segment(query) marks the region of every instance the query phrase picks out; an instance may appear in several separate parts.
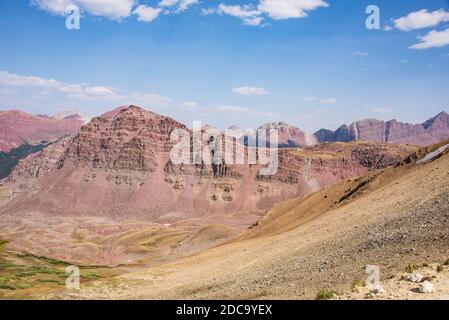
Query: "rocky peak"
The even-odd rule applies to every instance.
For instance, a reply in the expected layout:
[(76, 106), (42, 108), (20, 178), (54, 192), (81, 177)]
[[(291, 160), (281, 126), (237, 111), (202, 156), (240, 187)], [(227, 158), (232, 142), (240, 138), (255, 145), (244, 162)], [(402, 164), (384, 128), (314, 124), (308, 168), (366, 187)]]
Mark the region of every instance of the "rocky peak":
[(114, 115), (110, 114), (106, 117), (97, 117), (82, 128), (80, 132), (69, 145), (66, 152), (61, 161), (61, 166), (68, 162), (84, 165), (91, 165), (96, 168), (116, 169), (127, 169), (135, 171), (154, 171), (157, 165), (157, 158), (161, 153), (165, 155), (170, 151), (172, 144), (169, 139), (172, 131), (178, 128), (187, 129), (185, 126), (170, 118), (148, 111), (132, 105), (126, 108), (122, 108)]
[(83, 115), (77, 110), (70, 110), (66, 111), (63, 111), (56, 114), (52, 117), (46, 117), (48, 118), (60, 120), (71, 120), (73, 119), (81, 121), (84, 123), (87, 123), (90, 119), (90, 118)]
[(423, 123), (422, 126), (426, 129), (438, 124), (446, 125), (449, 129), (449, 114), (444, 111), (443, 111), (439, 113), (439, 114)]
[(289, 129), (299, 129), (284, 122), (270, 122), (272, 123), (267, 123), (259, 127), (259, 129), (280, 129), (284, 128)]
[[(262, 130), (266, 130), (268, 132), (271, 130), (278, 130), (278, 147), (289, 147), (293, 148), (305, 145), (306, 143), (306, 137), (304, 133), (298, 128), (290, 125), (284, 122), (274, 122), (265, 124), (258, 129)], [(269, 139), (267, 136), (267, 140)]]

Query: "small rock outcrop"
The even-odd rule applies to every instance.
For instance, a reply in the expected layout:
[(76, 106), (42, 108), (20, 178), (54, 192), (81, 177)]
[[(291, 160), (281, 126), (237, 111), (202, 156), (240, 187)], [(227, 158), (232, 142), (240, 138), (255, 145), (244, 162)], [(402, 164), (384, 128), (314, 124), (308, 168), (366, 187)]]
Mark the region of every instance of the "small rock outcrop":
[(430, 293), (434, 292), (434, 285), (428, 281), (425, 281), (421, 283), (419, 287), (419, 292), (422, 293)]

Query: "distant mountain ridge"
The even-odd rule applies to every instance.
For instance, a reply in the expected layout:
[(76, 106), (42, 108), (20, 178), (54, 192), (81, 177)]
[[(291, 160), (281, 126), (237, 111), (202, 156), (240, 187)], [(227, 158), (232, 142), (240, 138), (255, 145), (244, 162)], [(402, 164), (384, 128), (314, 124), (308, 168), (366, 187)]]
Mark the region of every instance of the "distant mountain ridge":
[(374, 119), (366, 119), (357, 121), (348, 125), (344, 124), (334, 131), (327, 129), (321, 129), (312, 134), (305, 133), (298, 128), (283, 122), (263, 124), (259, 129), (270, 131), (274, 128), (278, 130), (279, 147), (296, 147), (332, 142), (341, 142), (364, 141), (382, 142), (402, 144), (408, 144), (420, 146), (425, 146), (436, 143), (449, 138), (449, 114), (443, 111), (434, 117), (421, 124), (412, 124), (400, 122), (396, 120), (385, 121)]
[(7, 111), (0, 111), (0, 151), (8, 152), (12, 149), (20, 147), (23, 143), (28, 142), (39, 143), (45, 141), (49, 141), (57, 139), (67, 135), (75, 134), (85, 122), (81, 115), (68, 114), (60, 118), (41, 115), (34, 115), (18, 110), (9, 110)]
[(361, 140), (380, 142), (385, 142), (417, 145), (424, 146), (432, 144), (449, 138), (449, 114), (443, 111), (434, 117), (421, 124), (413, 124), (398, 122), (397, 120), (383, 121), (375, 119), (367, 119), (354, 122), (349, 125), (343, 125), (335, 131), (321, 129), (314, 134), (318, 143), (331, 142), (347, 142)]

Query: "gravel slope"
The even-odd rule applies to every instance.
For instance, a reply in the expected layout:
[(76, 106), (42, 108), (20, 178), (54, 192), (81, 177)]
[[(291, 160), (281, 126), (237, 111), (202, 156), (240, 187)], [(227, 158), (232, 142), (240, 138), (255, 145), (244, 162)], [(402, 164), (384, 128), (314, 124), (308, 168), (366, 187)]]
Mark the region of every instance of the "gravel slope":
[[(237, 240), (211, 249), (191, 257), (150, 269), (145, 269), (90, 286), (86, 286), (76, 293), (61, 293), (51, 298), (71, 298), (172, 299), (185, 298), (216, 299), (257, 298), (288, 299), (312, 299), (320, 289), (327, 288), (343, 292), (349, 290), (353, 281), (364, 279), (366, 264), (379, 265), (384, 279), (401, 271), (410, 263), (420, 264), (449, 259), (449, 156), (447, 155), (422, 166), (411, 165), (387, 169), (381, 173), (343, 183), (323, 190), (304, 199), (293, 200), (275, 207), (260, 223)], [(277, 228), (266, 227), (277, 223)]]

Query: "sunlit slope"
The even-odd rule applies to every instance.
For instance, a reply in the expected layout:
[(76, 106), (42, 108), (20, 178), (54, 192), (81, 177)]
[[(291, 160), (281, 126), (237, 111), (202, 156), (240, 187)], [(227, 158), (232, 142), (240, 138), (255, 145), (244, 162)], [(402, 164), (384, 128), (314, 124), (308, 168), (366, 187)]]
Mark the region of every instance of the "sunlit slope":
[[(315, 297), (318, 290), (325, 288), (348, 290), (354, 280), (364, 279), (364, 269), (367, 264), (380, 265), (383, 278), (396, 273), (412, 262), (417, 263), (440, 261), (449, 254), (449, 155), (444, 155), (425, 165), (410, 164), (388, 169), (382, 172), (342, 183), (301, 199), (291, 200), (272, 209), (260, 223), (236, 240), (179, 261), (115, 278), (112, 282), (101, 282), (96, 286), (87, 286), (71, 297), (118, 298), (285, 298), (294, 299)], [(113, 289), (119, 282), (124, 287), (118, 291)]]

